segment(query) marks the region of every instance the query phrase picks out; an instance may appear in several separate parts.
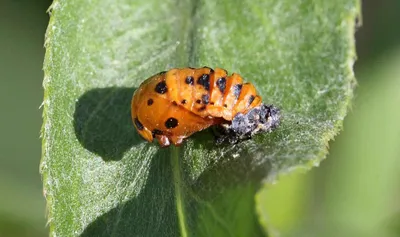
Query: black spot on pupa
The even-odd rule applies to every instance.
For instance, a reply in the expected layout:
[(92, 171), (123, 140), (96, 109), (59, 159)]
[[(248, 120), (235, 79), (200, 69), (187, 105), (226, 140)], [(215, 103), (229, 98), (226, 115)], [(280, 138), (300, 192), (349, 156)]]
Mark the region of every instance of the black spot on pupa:
[(188, 76), (187, 78), (186, 76), (185, 83), (190, 85), (194, 85), (194, 78), (192, 76)]
[(135, 124), (137, 129), (139, 130), (143, 130), (144, 128), (144, 127), (140, 121), (139, 122), (138, 118), (135, 118), (134, 121)]
[(222, 105), (226, 108), (227, 108), (227, 104)]
[(210, 105), (214, 105), (214, 102), (210, 102)]
[(162, 81), (158, 83), (155, 88), (155, 91), (160, 94), (163, 94), (167, 92), (167, 88), (166, 83), (165, 81)]
[(165, 122), (165, 127), (169, 129), (174, 128), (178, 126), (178, 120), (175, 118), (172, 117), (168, 118)]
[(198, 111), (200, 112), (205, 110), (206, 108), (206, 106), (203, 106), (199, 108)]
[(197, 84), (201, 85), (208, 91), (210, 88), (210, 78), (208, 74), (204, 74), (200, 76), (197, 81)]
[(252, 95), (249, 97), (248, 104), (248, 105), (252, 105), (250, 104), (254, 101), (255, 97), (256, 96)]
[(154, 101), (152, 101), (154, 100), (150, 98), (149, 100), (148, 98), (147, 104), (148, 106), (152, 105)]
[(152, 131), (153, 138), (155, 135), (162, 135), (163, 133), (161, 130), (155, 129)]
[(203, 96), (202, 94), (202, 100), (203, 104), (208, 104), (209, 102), (209, 95), (208, 94), (204, 94)]
[(176, 101), (174, 101), (171, 103), (175, 106), (177, 106), (178, 105)]
[(226, 86), (226, 78), (224, 77), (220, 78), (216, 81), (216, 83), (218, 87), (222, 94), (223, 93), (224, 93)]
[(187, 101), (184, 99), (180, 102), (184, 105), (184, 103), (185, 105)]
[(213, 73), (215, 71), (213, 69), (207, 66), (202, 67), (205, 68), (206, 68), (210, 70), (210, 73)]
[(241, 84), (236, 84), (235, 86), (234, 84), (233, 93), (236, 98), (240, 97), (239, 96), (243, 85)]
[(201, 100), (199, 99), (195, 101), (197, 102), (196, 103), (200, 104), (201, 102)]

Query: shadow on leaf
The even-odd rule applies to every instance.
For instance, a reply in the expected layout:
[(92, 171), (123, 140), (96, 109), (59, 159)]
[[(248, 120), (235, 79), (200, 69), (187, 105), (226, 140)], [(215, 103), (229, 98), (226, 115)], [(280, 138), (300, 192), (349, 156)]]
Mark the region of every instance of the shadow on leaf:
[(106, 161), (113, 160), (120, 160), (125, 152), (131, 147), (144, 141), (136, 132), (131, 120), (130, 109), (131, 98), (136, 88), (127, 88), (112, 87), (108, 88), (100, 88), (91, 90), (82, 95), (76, 103), (74, 118), (74, 125), (76, 137), (83, 146), (90, 151), (95, 153), (100, 156)]
[(89, 225), (80, 236), (83, 237), (89, 237), (96, 236), (100, 237), (113, 236), (123, 237), (128, 236), (179, 236), (179, 228), (174, 199), (174, 188), (172, 180), (172, 169), (167, 148), (158, 151), (151, 159), (148, 176), (141, 178), (146, 178), (146, 182), (138, 194), (127, 201), (119, 203), (118, 206), (100, 216)]
[[(181, 152), (180, 163), (183, 179), (182, 187), (185, 217), (188, 231), (197, 236), (213, 236), (216, 232), (220, 236), (265, 236), (255, 212), (254, 196), (260, 186), (261, 181), (272, 166), (267, 162), (255, 168), (251, 156), (247, 151), (243, 151), (240, 157), (229, 159), (232, 154), (228, 154), (219, 161), (209, 167), (195, 180), (191, 180), (186, 176), (191, 169), (183, 158)], [(176, 200), (172, 166), (169, 149), (160, 149), (151, 159), (149, 170), (145, 183), (136, 196), (132, 196), (127, 202), (120, 203), (114, 208), (98, 217), (86, 227), (80, 237), (99, 236), (180, 236), (176, 206)]]

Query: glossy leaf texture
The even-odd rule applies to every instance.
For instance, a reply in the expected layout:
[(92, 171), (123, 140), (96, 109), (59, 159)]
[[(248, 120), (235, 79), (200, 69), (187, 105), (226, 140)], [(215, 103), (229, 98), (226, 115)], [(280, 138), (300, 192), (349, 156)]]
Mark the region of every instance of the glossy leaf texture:
[[(355, 21), (359, 13), (359, 2), (355, 0), (327, 1), (323, 0), (223, 1), (201, 0), (164, 1), (148, 0), (96, 0), (88, 1), (68, 0), (55, 0), (50, 9), (51, 17), (46, 37), (46, 48), (44, 89), (43, 157), (41, 164), (51, 236), (265, 236), (268, 232), (267, 226), (259, 222), (256, 210), (255, 195), (264, 182), (272, 182), (277, 175), (299, 167), (308, 168), (318, 164), (326, 155), (328, 143), (340, 129), (352, 96), (352, 90), (355, 83), (352, 67), (355, 59), (354, 42)], [(282, 112), (281, 126), (270, 134), (264, 134), (236, 145), (216, 146), (212, 133), (208, 130), (195, 134), (180, 147), (162, 149), (141, 139), (134, 129), (130, 116), (130, 101), (133, 93), (143, 80), (154, 74), (172, 67), (197, 67), (207, 66), (226, 68), (230, 73), (237, 72), (255, 85), (266, 103), (279, 107)]]

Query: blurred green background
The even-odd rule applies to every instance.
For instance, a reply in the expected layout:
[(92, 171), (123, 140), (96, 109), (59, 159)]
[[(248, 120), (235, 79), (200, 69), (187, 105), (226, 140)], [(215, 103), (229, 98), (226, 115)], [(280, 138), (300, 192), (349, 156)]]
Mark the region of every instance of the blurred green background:
[[(271, 214), (266, 221), (273, 228), (282, 230), (282, 236), (365, 236), (385, 237), (400, 236), (400, 60), (400, 0), (365, 0), (363, 4), (363, 26), (356, 32), (358, 60), (355, 66), (359, 85), (356, 90), (353, 106), (344, 124), (344, 131), (331, 143), (330, 156), (319, 166), (306, 174), (296, 173), (283, 177), (280, 182), (257, 196), (258, 199), (268, 199), (268, 206), (261, 206)], [(43, 76), (42, 65), (44, 53), (43, 42), (48, 20), (47, 9), (52, 2), (48, 0), (0, 0), (0, 132), (0, 237), (47, 236), (45, 209), (39, 167), (41, 152), (41, 142), (39, 137), (41, 124), (42, 80)]]

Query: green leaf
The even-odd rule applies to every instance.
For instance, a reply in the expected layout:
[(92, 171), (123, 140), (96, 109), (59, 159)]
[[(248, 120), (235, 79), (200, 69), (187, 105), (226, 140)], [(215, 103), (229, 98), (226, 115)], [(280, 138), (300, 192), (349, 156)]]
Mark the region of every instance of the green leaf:
[(303, 225), (309, 216), (307, 211), (310, 210), (314, 200), (313, 195), (311, 173), (313, 172), (304, 173), (305, 169), (299, 169), (290, 173), (279, 176), (279, 183), (274, 183), (272, 184), (266, 183), (262, 190), (256, 195), (257, 211), (259, 215), (259, 220), (264, 226), (268, 227), (268, 232), (273, 236), (275, 234), (279, 236), (297, 236), (299, 232), (293, 231)]
[[(301, 167), (317, 165), (327, 152), (327, 145), (340, 128), (350, 100), (354, 83), (352, 68), (355, 56), (353, 34), (360, 3), (356, 0), (325, 1), (321, 0), (291, 1), (287, 0), (261, 1), (194, 1), (119, 0), (67, 1), (55, 0), (51, 8), (51, 17), (46, 37), (44, 118), (43, 133), (43, 157), (41, 165), (51, 236), (265, 236), (267, 227), (259, 223), (255, 208), (255, 195), (263, 181), (272, 181), (277, 174)], [(135, 131), (130, 118), (130, 100), (134, 91), (144, 79), (158, 72), (175, 67), (199, 66), (224, 67), (230, 72), (238, 72), (248, 81), (254, 83), (267, 104), (272, 103), (280, 108), (283, 116), (281, 126), (271, 134), (264, 134), (234, 146), (215, 146), (211, 133), (207, 130), (193, 135), (182, 147), (162, 149), (156, 145), (144, 142)]]

